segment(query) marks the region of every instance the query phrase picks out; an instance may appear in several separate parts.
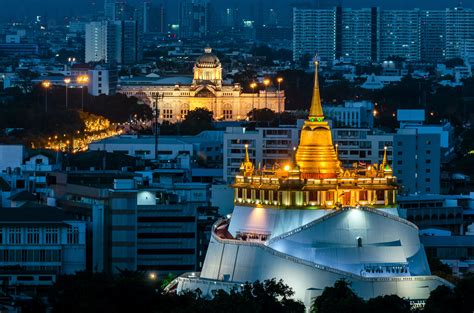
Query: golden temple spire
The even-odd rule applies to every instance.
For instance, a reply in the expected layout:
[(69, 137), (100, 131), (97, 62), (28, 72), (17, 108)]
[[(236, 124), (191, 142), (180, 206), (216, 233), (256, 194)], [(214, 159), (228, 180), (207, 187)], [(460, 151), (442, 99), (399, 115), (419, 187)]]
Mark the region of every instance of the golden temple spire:
[(385, 168), (385, 166), (387, 163), (387, 146), (384, 146), (384, 152), (382, 164), (383, 168)]
[(324, 118), (321, 101), (319, 88), (318, 71), (318, 67), (319, 63), (316, 59), (314, 62), (315, 68), (314, 83), (312, 100), (309, 115), (309, 119), (316, 119), (321, 122)]
[(252, 162), (250, 161), (248, 148), (248, 144), (245, 144), (245, 159), (241, 166), (241, 170), (243, 170), (244, 176), (250, 176), (252, 175), (254, 171), (254, 167)]
[(244, 161), (245, 163), (250, 162), (249, 154), (248, 149), (248, 144), (245, 144), (245, 159)]

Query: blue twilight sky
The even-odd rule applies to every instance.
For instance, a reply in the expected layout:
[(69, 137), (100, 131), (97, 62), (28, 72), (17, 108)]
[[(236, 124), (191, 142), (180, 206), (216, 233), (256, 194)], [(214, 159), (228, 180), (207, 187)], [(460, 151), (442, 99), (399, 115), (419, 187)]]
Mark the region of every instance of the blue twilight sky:
[[(97, 12), (103, 8), (103, 0), (0, 0), (0, 19), (3, 21), (9, 21), (28, 18), (38, 15), (45, 15), (49, 18), (58, 20), (65, 16), (77, 16), (93, 12)], [(291, 11), (289, 7), (297, 3), (321, 3), (325, 4), (342, 2), (343, 6), (356, 8), (361, 7), (379, 6), (385, 8), (398, 8), (403, 9), (416, 7), (421, 8), (437, 9), (456, 6), (474, 7), (474, 0), (467, 0), (463, 1), (455, 0), (261, 0), (263, 8), (275, 8), (279, 14), (279, 19), (283, 21), (288, 18)], [(251, 18), (255, 11), (259, 0), (211, 0), (216, 10), (227, 7), (238, 7), (242, 18)], [(179, 0), (151, 0), (155, 3), (164, 3), (170, 23), (177, 19), (177, 11)], [(125, 0), (132, 4), (137, 4), (145, 0)]]

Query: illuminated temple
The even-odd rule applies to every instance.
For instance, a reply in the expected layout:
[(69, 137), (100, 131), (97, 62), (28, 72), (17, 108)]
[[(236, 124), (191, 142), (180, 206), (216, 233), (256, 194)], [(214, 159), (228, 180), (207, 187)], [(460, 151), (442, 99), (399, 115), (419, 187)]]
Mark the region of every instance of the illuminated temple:
[(329, 125), (324, 116), (319, 93), (318, 70), (316, 61), (314, 89), (309, 115), (302, 128), (300, 142), (292, 161), (270, 169), (254, 165), (250, 160), (247, 146), (245, 158), (233, 185), (235, 206), (232, 215), (217, 222), (214, 226), (209, 247), (201, 273), (187, 273), (176, 279), (173, 286), (179, 292), (189, 289), (200, 289), (204, 295), (212, 295), (212, 290), (237, 288), (243, 283), (274, 278), (281, 279), (295, 291), (295, 297), (307, 305), (326, 288), (342, 278), (350, 281), (355, 292), (360, 296), (367, 299), (381, 295), (397, 294), (414, 302), (423, 302), (437, 286), (449, 283), (438, 277), (431, 275), (424, 249), (419, 240), (418, 229), (414, 224), (399, 217), (396, 203), (397, 183), (385, 154), (380, 163), (363, 168), (344, 169), (338, 158), (337, 148), (333, 144)]

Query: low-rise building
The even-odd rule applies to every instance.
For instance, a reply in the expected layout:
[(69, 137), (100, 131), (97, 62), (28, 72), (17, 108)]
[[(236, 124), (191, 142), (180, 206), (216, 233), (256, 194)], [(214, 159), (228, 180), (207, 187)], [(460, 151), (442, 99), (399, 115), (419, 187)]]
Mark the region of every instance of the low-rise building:
[(49, 285), (53, 284), (57, 276), (63, 274), (73, 274), (86, 269), (86, 223), (58, 208), (53, 207), (25, 205), (17, 208), (0, 208), (0, 281), (7, 285), (14, 286), (26, 286)]

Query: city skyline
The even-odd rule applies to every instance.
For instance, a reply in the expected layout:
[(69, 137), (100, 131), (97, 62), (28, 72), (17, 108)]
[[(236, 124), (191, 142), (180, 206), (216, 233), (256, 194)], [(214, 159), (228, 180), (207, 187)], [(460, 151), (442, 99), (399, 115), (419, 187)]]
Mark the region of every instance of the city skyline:
[[(39, 15), (58, 20), (64, 17), (73, 17), (103, 9), (103, 1), (89, 0), (80, 2), (69, 0), (47, 0), (43, 1), (33, 0), (23, 0), (14, 2), (6, 0), (1, 0), (2, 9), (0, 13), (0, 21), (13, 21), (27, 17), (32, 18)], [(432, 1), (426, 0), (409, 1), (367, 0), (342, 0), (342, 7), (360, 8), (378, 6), (385, 9), (410, 9), (414, 8), (427, 9), (441, 9), (458, 6), (462, 6), (468, 8), (474, 8), (474, 3), (461, 3), (455, 0)], [(263, 0), (262, 5), (264, 9), (271, 8), (275, 8), (282, 13), (283, 19), (290, 19), (291, 13), (286, 9), (290, 6), (302, 4), (311, 4), (316, 8), (321, 6), (330, 7), (339, 3), (339, 0), (321, 0), (321, 4), (314, 0), (304, 0), (300, 1), (286, 0), (278, 0), (270, 2)], [(232, 0), (210, 0), (218, 9), (223, 9), (227, 7), (238, 7), (244, 17), (248, 18), (252, 16), (257, 8), (257, 2), (249, 0), (238, 1)], [(174, 22), (178, 22), (179, 1), (171, 0), (153, 0), (152, 3), (163, 3), (169, 15), (170, 20)], [(129, 0), (125, 2), (135, 5), (143, 3), (143, 0)]]

